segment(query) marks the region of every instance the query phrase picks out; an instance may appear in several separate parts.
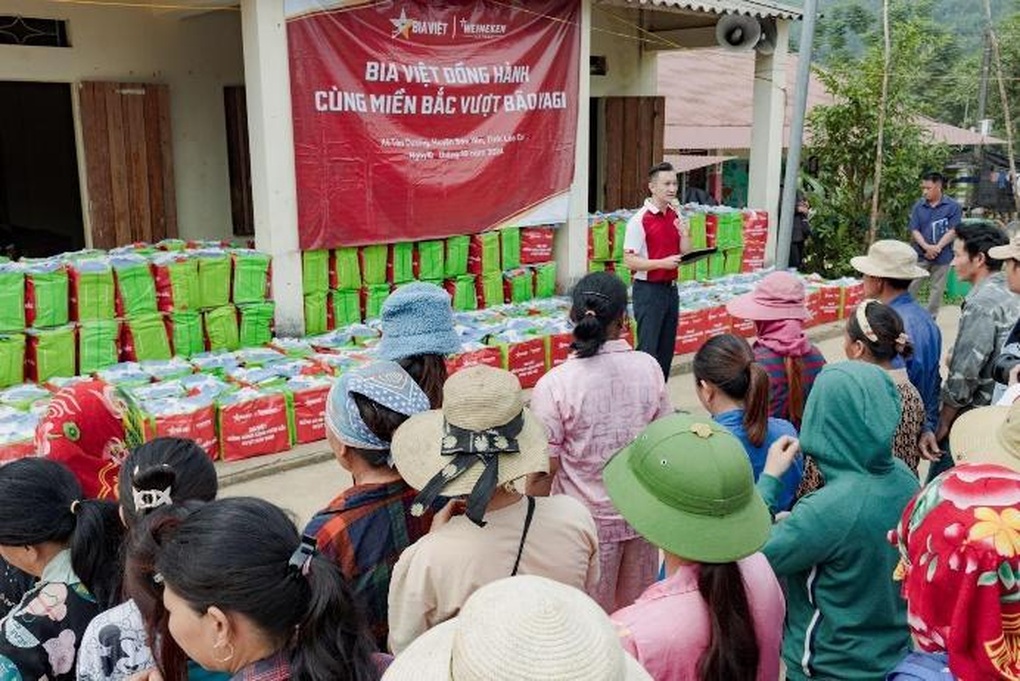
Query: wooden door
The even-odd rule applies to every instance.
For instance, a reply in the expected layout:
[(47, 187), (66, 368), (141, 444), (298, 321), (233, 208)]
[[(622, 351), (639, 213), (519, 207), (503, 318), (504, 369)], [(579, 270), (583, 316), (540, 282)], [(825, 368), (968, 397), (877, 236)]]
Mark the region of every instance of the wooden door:
[(636, 208), (642, 205), (648, 194), (647, 172), (653, 166), (661, 162), (663, 158), (665, 114), (665, 98), (658, 96), (642, 97), (612, 97), (602, 98), (601, 113), (601, 131), (604, 144), (604, 173), (602, 210), (609, 211), (625, 208)]
[(177, 224), (169, 108), (169, 88), (164, 84), (96, 82), (81, 82), (79, 86), (79, 103), (87, 178), (88, 210), (92, 247), (106, 249), (141, 241), (153, 243), (177, 235)]
[(224, 100), (227, 140), (228, 162), (232, 215), (233, 234), (237, 236), (247, 236), (254, 235), (254, 226), (250, 163), (250, 155), (246, 106), (246, 91), (244, 86), (229, 86), (224, 88)]

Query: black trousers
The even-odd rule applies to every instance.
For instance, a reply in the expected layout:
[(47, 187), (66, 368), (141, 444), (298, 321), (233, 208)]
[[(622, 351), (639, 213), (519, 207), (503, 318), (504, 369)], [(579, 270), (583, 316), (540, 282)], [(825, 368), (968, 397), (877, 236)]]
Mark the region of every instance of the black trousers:
[(634, 316), (637, 324), (637, 349), (653, 356), (658, 361), (667, 382), (674, 353), (678, 320), (678, 295), (675, 283), (652, 283), (634, 279), (632, 292)]

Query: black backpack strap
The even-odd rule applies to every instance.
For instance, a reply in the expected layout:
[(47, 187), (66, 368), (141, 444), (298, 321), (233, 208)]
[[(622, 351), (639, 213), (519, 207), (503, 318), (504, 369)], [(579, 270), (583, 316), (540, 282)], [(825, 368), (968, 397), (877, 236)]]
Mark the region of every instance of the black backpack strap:
[(528, 495), (527, 498), (528, 506), (524, 525), (520, 541), (516, 558), (511, 575), (516, 577), (519, 566), (526, 540), (533, 517), (536, 503), (534, 496)]

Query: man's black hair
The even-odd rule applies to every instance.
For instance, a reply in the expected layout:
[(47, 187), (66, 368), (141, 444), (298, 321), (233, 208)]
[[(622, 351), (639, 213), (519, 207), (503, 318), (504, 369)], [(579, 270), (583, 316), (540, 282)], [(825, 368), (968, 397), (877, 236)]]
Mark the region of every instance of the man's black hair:
[(946, 178), (941, 172), (935, 171), (928, 171), (923, 173), (921, 179), (924, 181), (936, 182), (942, 186), (945, 186), (946, 182)]
[(997, 246), (1007, 245), (1009, 241), (1007, 234), (999, 227), (990, 223), (961, 224), (955, 230), (956, 238), (962, 242), (966, 251), (971, 259), (982, 253), (985, 257), (985, 263), (989, 270), (993, 272), (1001, 270), (1003, 261), (989, 257), (988, 250)]
[(654, 179), (658, 173), (663, 172), (675, 173), (676, 171), (670, 162), (662, 162), (652, 167), (649, 171), (648, 176), (649, 180)]

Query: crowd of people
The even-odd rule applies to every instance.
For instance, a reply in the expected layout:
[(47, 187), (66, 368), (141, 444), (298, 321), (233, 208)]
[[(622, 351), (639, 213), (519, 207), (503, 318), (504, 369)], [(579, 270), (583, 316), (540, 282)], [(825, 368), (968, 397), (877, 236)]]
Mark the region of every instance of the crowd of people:
[[(218, 497), (216, 469), (198, 444), (173, 437), (141, 443), (122, 394), (93, 380), (67, 387), (40, 426), (37, 456), (0, 467), (0, 556), (3, 566), (0, 678), (98, 681), (447, 679), (489, 681), (518, 679), (704, 681), (743, 680), (1020, 679), (1020, 408), (1017, 367), (999, 352), (1010, 337), (1020, 340), (1020, 236), (1011, 242), (996, 227), (960, 225), (951, 231), (955, 271), (971, 284), (944, 384), (940, 378), (941, 335), (930, 314), (909, 293), (911, 282), (930, 276), (909, 244), (882, 240), (851, 262), (864, 278), (865, 298), (845, 320), (845, 361), (828, 363), (805, 335), (805, 289), (799, 277), (777, 271), (727, 307), (732, 315), (755, 322), (755, 342), (728, 333), (709, 338), (693, 358), (693, 380), (705, 417), (676, 412), (669, 399), (661, 357), (632, 348), (621, 336), (628, 323), (628, 290), (613, 273), (589, 273), (572, 289), (573, 354), (539, 381), (528, 400), (514, 374), (479, 365), (447, 376), (443, 357), (458, 349), (449, 296), (435, 285), (411, 284), (396, 291), (383, 306), (379, 359), (340, 375), (329, 393), (325, 417), (329, 446), (354, 481), (300, 530), (285, 512), (263, 499)], [(637, 264), (655, 270), (657, 247), (630, 238)], [(664, 284), (651, 278), (643, 300), (655, 315)], [(663, 206), (648, 211), (651, 230), (676, 217)], [(923, 461), (933, 471), (922, 488)]]

